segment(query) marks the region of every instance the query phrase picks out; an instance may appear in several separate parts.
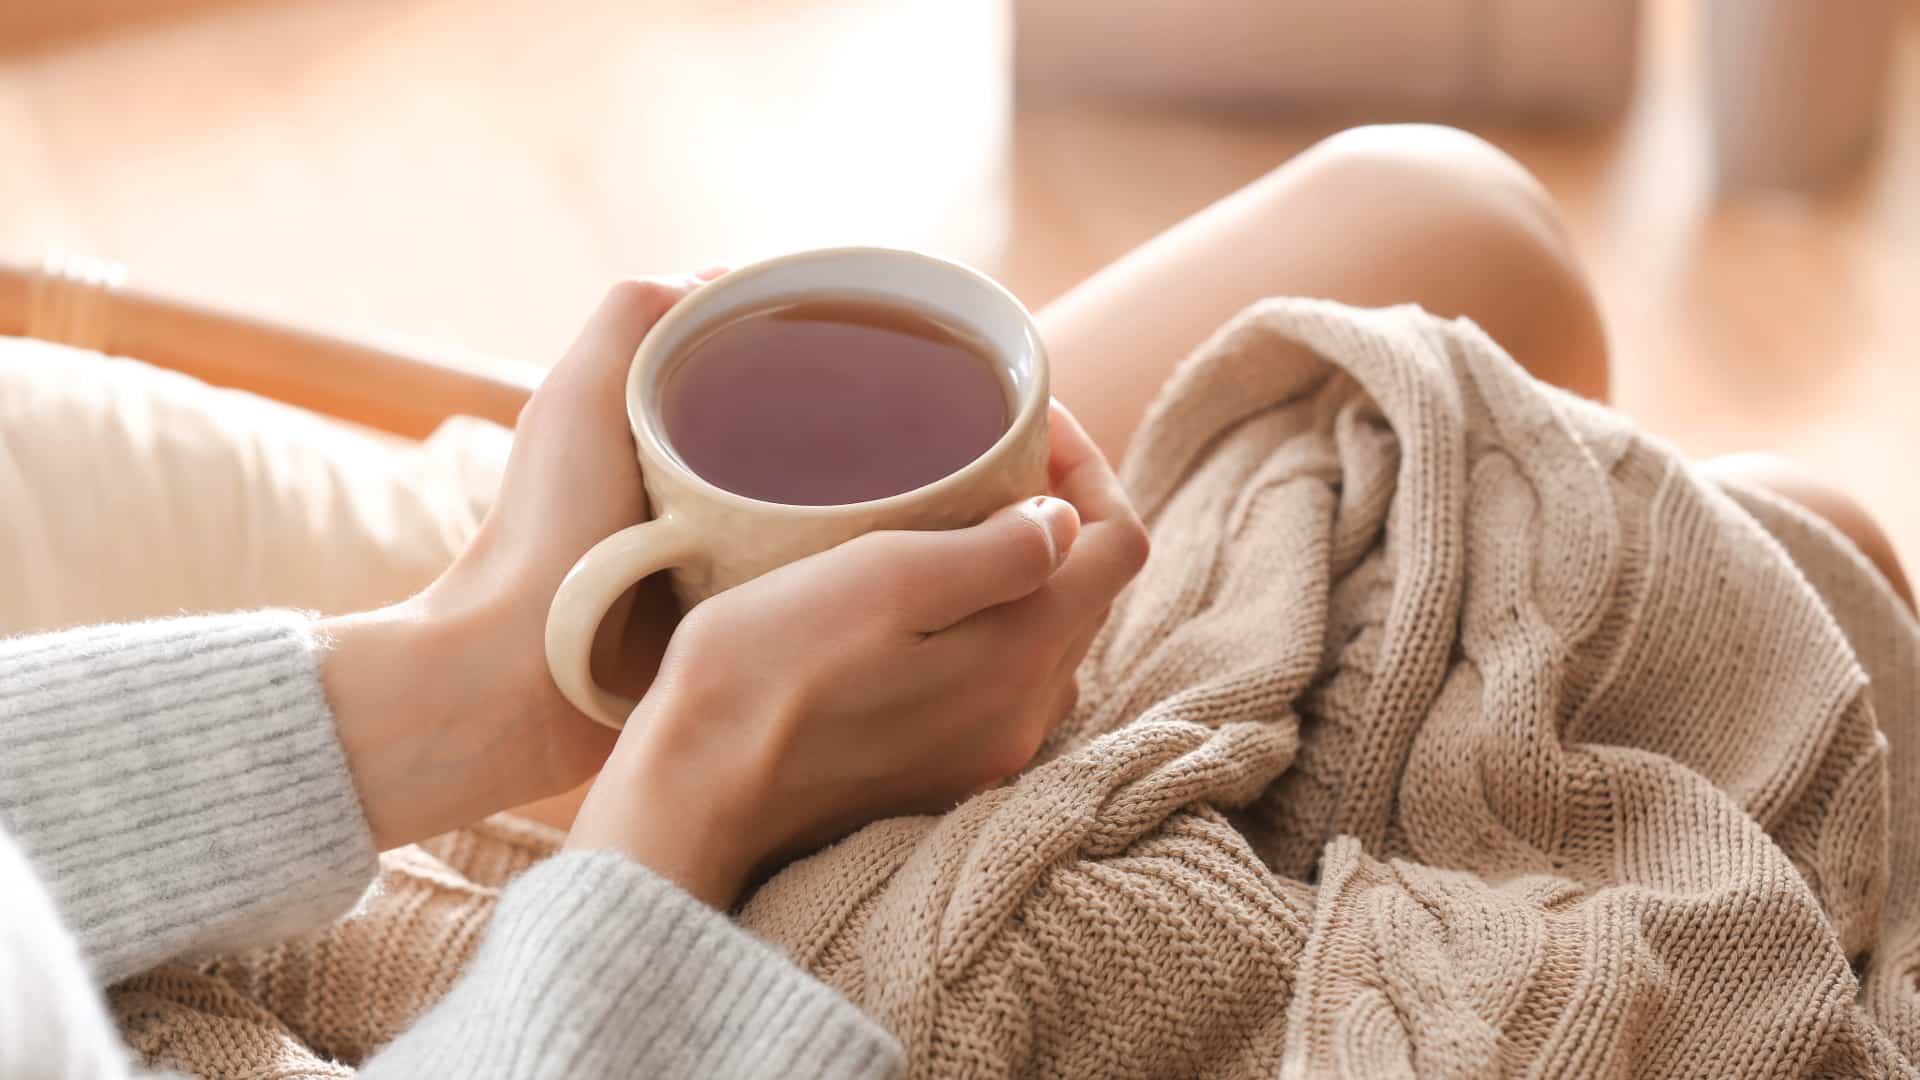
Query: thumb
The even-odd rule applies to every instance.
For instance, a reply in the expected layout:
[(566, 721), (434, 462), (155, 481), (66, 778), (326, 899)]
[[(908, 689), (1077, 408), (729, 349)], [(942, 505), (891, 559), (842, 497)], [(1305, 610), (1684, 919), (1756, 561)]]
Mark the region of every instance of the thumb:
[(1080, 522), (1074, 506), (1061, 499), (1044, 496), (1023, 500), (999, 511), (981, 524), (964, 529), (912, 534), (914, 571), (901, 580), (902, 595), (894, 599), (922, 633), (933, 633), (953, 625), (982, 610), (1021, 599), (1043, 586), (1065, 557), (1078, 535)]

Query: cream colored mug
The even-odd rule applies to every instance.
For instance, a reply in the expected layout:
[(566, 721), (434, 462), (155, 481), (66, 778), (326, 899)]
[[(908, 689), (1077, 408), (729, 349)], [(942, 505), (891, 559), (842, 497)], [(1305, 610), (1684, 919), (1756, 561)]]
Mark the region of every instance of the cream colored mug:
[[(576, 563), (559, 588), (547, 616), (545, 643), (548, 662), (558, 687), (576, 707), (608, 727), (621, 728), (637, 704), (596, 684), (590, 669), (591, 644), (610, 607), (636, 582), (665, 569), (683, 609), (780, 566), (878, 529), (950, 529), (976, 524), (1009, 503), (1046, 492), (1049, 395), (1047, 361), (1032, 318), (1020, 302), (995, 281), (965, 266), (912, 251), (850, 246), (782, 256), (738, 270), (692, 292), (655, 325), (638, 347), (626, 386), (627, 408), (653, 520), (629, 527), (597, 544)], [(674, 452), (658, 411), (659, 391), (690, 344), (723, 320), (792, 299), (824, 296), (897, 303), (917, 308), (979, 338), (1002, 367), (1013, 394), (1010, 428), (976, 460), (934, 482), (887, 498), (845, 505), (790, 505), (756, 500), (712, 485), (687, 467)]]

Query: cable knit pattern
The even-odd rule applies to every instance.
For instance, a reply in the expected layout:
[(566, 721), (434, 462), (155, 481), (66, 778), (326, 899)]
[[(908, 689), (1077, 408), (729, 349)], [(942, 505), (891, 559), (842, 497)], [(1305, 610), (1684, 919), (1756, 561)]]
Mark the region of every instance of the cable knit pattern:
[(1203, 345), (1152, 409), (1124, 467), (1156, 546), (1081, 670), (1082, 703), (1034, 770), (942, 817), (881, 823), (784, 872), (756, 895), (741, 919), (897, 1032), (916, 1076), (1911, 1075), (1916, 1052), (1919, 735), (1915, 623), (1846, 543), (1793, 507), (1736, 501), (1616, 414), (1537, 384), (1475, 328), (1406, 309), (1365, 312), (1313, 301), (1265, 301)]
[(465, 859), (477, 879), (440, 871), (424, 848), (390, 857), (387, 879), (433, 881), (442, 892), (403, 889), (370, 905), (370, 916), (326, 925), (362, 896), (376, 867), (370, 839), (322, 691), (308, 622), (294, 614), (267, 613), (104, 627), (0, 642), (0, 1077), (127, 1076), (127, 1053), (114, 1037), (87, 968), (108, 981), (165, 959), (307, 934), (260, 952), (174, 960), (115, 988), (112, 1010), (147, 1067), (262, 1080), (353, 1076), (346, 1054), (370, 1077), (890, 1077), (901, 1071), (899, 1045), (856, 1009), (718, 914), (636, 864), (604, 852), (547, 859), (552, 842), (495, 831), (489, 843), (462, 842), (487, 826), (435, 842), (444, 854)]

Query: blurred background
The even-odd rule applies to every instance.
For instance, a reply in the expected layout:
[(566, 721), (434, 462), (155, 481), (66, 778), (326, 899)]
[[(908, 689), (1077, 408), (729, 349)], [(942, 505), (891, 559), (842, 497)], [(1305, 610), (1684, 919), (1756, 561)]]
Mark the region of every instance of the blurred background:
[(0, 260), (24, 264), (55, 248), (121, 260), (144, 288), (285, 320), (537, 363), (555, 355), (610, 280), (626, 274), (690, 270), (820, 243), (866, 241), (921, 247), (980, 264), (1037, 308), (1101, 265), (1343, 125), (1380, 120), (1439, 120), (1474, 129), (1521, 159), (1559, 199), (1596, 282), (1614, 341), (1617, 404), (1692, 453), (1779, 450), (1848, 485), (1885, 523), (1911, 567), (1920, 557), (1920, 236), (1920, 0), (813, 0), (5, 0), (0, 3)]

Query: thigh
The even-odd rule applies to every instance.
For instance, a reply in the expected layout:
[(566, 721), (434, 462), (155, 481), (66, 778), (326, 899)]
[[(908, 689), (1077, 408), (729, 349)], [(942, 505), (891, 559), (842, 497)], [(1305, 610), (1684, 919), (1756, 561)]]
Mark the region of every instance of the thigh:
[(1536, 376), (1591, 397), (1604, 398), (1607, 385), (1606, 348), (1598, 310), (1549, 197), (1534, 178), (1508, 156), (1476, 137), (1447, 128), (1409, 125), (1360, 128), (1330, 138), (1110, 265), (1041, 312), (1039, 320), (1053, 363), (1055, 394), (1076, 413), (1109, 456), (1116, 460), (1171, 369), (1221, 324), (1254, 300), (1277, 295), (1313, 296), (1367, 307), (1415, 302), (1439, 315), (1471, 317)]
[(1710, 476), (1741, 481), (1774, 493), (1825, 520), (1844, 536), (1871, 562), (1910, 610), (1915, 608), (1914, 594), (1893, 545), (1872, 515), (1839, 486), (1778, 455), (1750, 453), (1723, 456), (1703, 462), (1700, 468)]

